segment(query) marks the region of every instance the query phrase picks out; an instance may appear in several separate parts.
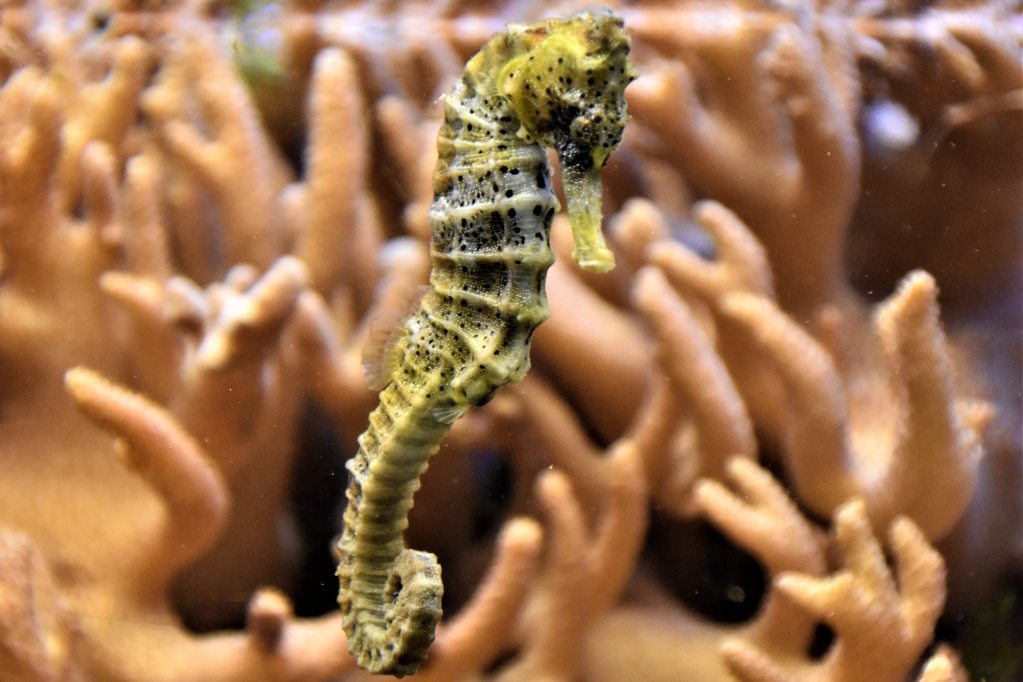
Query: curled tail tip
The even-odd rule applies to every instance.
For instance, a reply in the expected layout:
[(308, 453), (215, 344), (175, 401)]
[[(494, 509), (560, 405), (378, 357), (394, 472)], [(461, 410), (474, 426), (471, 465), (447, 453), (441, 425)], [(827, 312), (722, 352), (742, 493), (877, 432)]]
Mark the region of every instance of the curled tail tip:
[(359, 622), (358, 614), (354, 613), (344, 619), (345, 631), (349, 638), (349, 650), (358, 665), (372, 674), (387, 674), (399, 677), (416, 673), (426, 658), (442, 613), (443, 586), (440, 566), (434, 554), (406, 549), (399, 554), (381, 596), (389, 601), (385, 605), (383, 622), (376, 624)]

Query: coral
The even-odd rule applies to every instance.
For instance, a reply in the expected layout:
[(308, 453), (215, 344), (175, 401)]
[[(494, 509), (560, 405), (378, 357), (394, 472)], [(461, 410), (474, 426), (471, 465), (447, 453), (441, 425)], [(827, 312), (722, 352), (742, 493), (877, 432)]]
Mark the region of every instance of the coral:
[[(1021, 573), (1019, 378), (1022, 35), (1018, 2), (688, 2), (612, 3), (631, 32), (639, 78), (627, 91), (633, 120), (604, 174), (605, 233), (618, 267), (598, 278), (571, 265), (567, 220), (556, 219), (551, 241), (558, 260), (547, 277), (551, 318), (536, 335), (530, 378), (457, 423), (427, 472), (410, 517), (408, 544), (435, 552), (445, 568), (445, 616), (419, 680), (964, 680), (973, 657), (970, 633), (991, 609)], [(426, 221), (440, 93), (448, 90), (469, 56), (506, 23), (575, 12), (582, 2), (258, 2), (236, 12), (227, 3), (18, 0), (0, 10), (0, 671), (11, 680), (358, 680), (335, 609), (331, 537), (339, 531), (343, 467), (374, 403), (361, 368), (364, 348), (405, 312), (429, 274)], [(1010, 627), (996, 641), (1007, 652), (1021, 648)]]
[[(944, 601), (944, 570), (940, 555), (927, 545), (919, 529), (906, 519), (896, 519), (889, 531), (890, 543), (898, 573), (898, 587), (871, 532), (862, 503), (854, 501), (840, 508), (835, 517), (836, 536), (846, 568), (825, 578), (786, 573), (779, 574), (773, 586), (781, 598), (792, 602), (811, 616), (831, 626), (836, 640), (822, 660), (803, 665), (785, 660), (793, 654), (786, 646), (770, 654), (746, 642), (727, 642), (722, 649), (727, 665), (739, 680), (780, 679), (808, 679), (853, 680), (858, 679), (903, 680), (932, 636), (933, 627)], [(775, 647), (785, 638), (757, 632)]]
[[(841, 506), (834, 516), (835, 541), (845, 567), (825, 576), (829, 562), (822, 536), (795, 508), (783, 488), (764, 470), (744, 457), (730, 460), (726, 471), (737, 491), (733, 492), (715, 480), (703, 479), (696, 489), (698, 511), (760, 559), (772, 586), (753, 622), (741, 626), (708, 628), (672, 605), (670, 597), (654, 592), (643, 596), (640, 606), (623, 607), (613, 612), (596, 627), (590, 645), (593, 659), (587, 672), (590, 679), (621, 679), (626, 674), (641, 674), (646, 679), (723, 679), (722, 664), (738, 680), (905, 680), (930, 639), (932, 629), (944, 602), (944, 565), (939, 554), (927, 543), (917, 526), (903, 517), (891, 525), (890, 540), (899, 581), (894, 579), (870, 527), (862, 501), (853, 500)], [(647, 662), (639, 651), (628, 650), (626, 628), (655, 628), (689, 641)], [(945, 651), (930, 658), (924, 679), (947, 679), (961, 669)], [(808, 655), (817, 622), (831, 626), (835, 639), (824, 656), (816, 659)], [(694, 653), (720, 645), (723, 660), (712, 664), (692, 658)], [(652, 632), (644, 632), (644, 639), (658, 637)], [(777, 543), (780, 532), (789, 542)], [(635, 666), (627, 673), (623, 666)]]

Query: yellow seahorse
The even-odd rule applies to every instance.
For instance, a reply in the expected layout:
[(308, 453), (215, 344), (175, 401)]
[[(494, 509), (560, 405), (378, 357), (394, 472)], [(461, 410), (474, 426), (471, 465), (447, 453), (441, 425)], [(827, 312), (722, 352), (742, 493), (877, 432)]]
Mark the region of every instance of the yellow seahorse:
[(438, 138), (439, 157), (434, 176), (435, 199), (430, 210), (432, 267), (430, 286), (387, 353), (383, 388), (357, 453), (347, 464), (350, 475), (343, 533), (340, 541), (339, 600), (350, 651), (359, 665), (372, 673), (413, 674), (424, 660), (441, 615), (442, 581), (435, 555), (404, 548), (403, 533), (419, 479), (450, 425), (470, 406), (486, 404), (501, 386), (521, 379), (528, 369), (530, 342), (536, 327), (549, 316), (544, 281), (553, 259), (548, 233), (558, 202), (549, 185), (550, 171), (543, 146), (554, 148), (559, 157), (574, 240), (573, 257), (586, 269), (604, 273), (615, 263), (602, 238), (599, 171), (621, 139), (627, 116), (623, 90), (637, 75), (628, 59), (629, 43), (619, 18), (605, 10), (528, 26), (514, 25), (492, 39), (469, 62), (452, 92), (443, 98), (445, 119)]

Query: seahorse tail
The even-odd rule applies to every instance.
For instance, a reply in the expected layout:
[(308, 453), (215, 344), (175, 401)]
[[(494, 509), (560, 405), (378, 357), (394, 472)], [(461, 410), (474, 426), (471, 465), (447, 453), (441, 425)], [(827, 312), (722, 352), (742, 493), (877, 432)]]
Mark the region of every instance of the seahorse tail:
[(420, 477), (448, 427), (434, 421), (429, 408), (413, 409), (403, 397), (406, 390), (392, 384), (381, 393), (380, 404), (371, 416), (369, 429), (359, 438), (360, 450), (346, 465), (350, 476), (342, 537), (339, 546), (342, 556), (337, 572), (341, 586), (338, 599), (350, 652), (359, 666), (375, 674), (407, 675), (415, 672), (425, 658), (442, 614), (443, 589), (440, 566), (434, 554), (404, 548), (403, 533)]
[[(443, 592), (440, 566), (435, 555), (431, 553), (404, 548), (390, 568), (383, 593), (391, 597), (386, 603), (381, 623), (364, 623), (350, 632), (349, 650), (362, 668), (374, 674), (388, 674), (400, 677), (415, 673), (424, 660), (442, 614), (441, 604)], [(358, 605), (351, 616), (359, 620)]]

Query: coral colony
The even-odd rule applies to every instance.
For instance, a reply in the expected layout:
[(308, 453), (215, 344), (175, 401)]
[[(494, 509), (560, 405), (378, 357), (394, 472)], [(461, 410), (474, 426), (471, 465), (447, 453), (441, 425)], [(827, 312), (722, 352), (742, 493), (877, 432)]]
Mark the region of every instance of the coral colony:
[[(638, 77), (624, 92), (631, 118), (589, 201), (589, 224), (601, 202), (608, 250), (576, 266), (570, 215), (550, 215), (549, 319), (533, 335), (529, 374), (455, 420), (421, 481), (400, 543), (435, 555), (443, 570), (443, 615), (413, 679), (434, 681), (695, 682), (1012, 680), (1019, 672), (1022, 553), (1019, 359), (1023, 76), (1019, 2), (865, 3), (659, 1), (606, 3), (623, 24)], [(376, 404), (382, 368), (394, 370), (394, 334), (417, 308), (430, 275), (435, 183), (458, 182), (435, 155), (444, 106), (470, 59), (493, 36), (577, 14), (591, 2), (268, 2), (8, 0), (0, 12), (0, 676), (5, 682), (368, 681), (350, 653), (333, 572), (351, 558), (342, 536), (348, 462)], [(539, 196), (540, 178), (498, 165), (502, 232)], [(581, 148), (565, 146), (540, 203), (571, 207)], [(495, 273), (460, 251), (453, 263), (483, 289)], [(449, 199), (481, 200), (485, 186), (474, 174)], [(375, 374), (364, 378), (363, 355), (380, 355)], [(484, 164), (501, 150), (481, 146)]]

